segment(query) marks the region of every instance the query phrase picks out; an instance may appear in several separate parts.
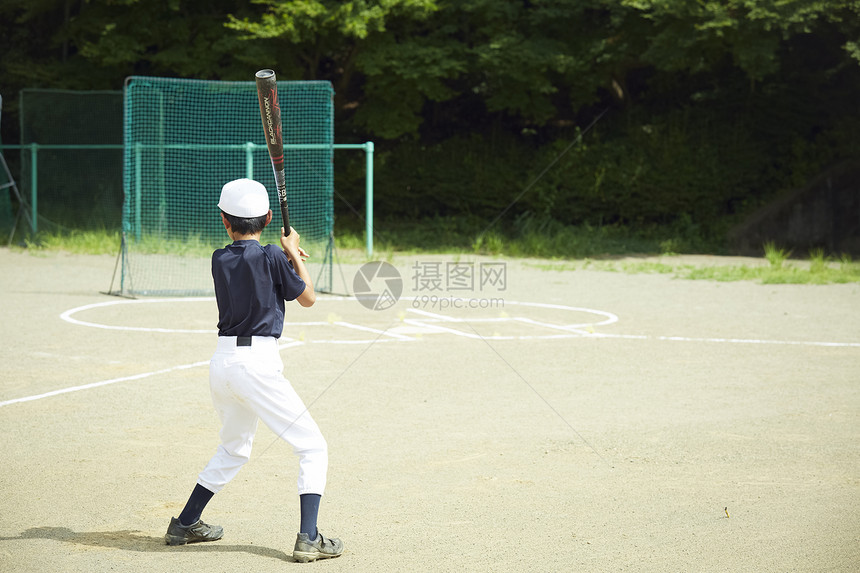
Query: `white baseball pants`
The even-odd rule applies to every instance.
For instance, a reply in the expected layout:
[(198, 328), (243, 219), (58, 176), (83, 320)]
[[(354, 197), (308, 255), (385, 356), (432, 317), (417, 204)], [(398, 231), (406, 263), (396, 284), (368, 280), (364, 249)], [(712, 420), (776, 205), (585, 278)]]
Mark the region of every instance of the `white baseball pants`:
[(303, 402), (283, 375), (283, 366), (276, 338), (253, 336), (251, 346), (237, 346), (237, 337), (221, 337), (210, 363), (210, 387), (214, 406), (222, 422), (221, 442), (212, 458), (198, 477), (198, 484), (216, 493), (235, 477), (243, 465), (249, 460), (258, 420), (262, 420), (275, 434), (290, 444), (299, 459), (298, 494), (323, 494), (326, 482), (328, 460), (327, 443)]

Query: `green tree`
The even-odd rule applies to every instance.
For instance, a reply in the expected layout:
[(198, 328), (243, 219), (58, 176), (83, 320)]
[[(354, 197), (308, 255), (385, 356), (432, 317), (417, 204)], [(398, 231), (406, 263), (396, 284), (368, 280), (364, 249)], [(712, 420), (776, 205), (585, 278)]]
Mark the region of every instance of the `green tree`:
[(752, 82), (759, 82), (780, 70), (785, 62), (781, 49), (786, 41), (800, 35), (841, 31), (846, 37), (843, 44), (846, 54), (857, 59), (855, 39), (859, 30), (857, 23), (860, 12), (860, 3), (856, 0), (703, 0), (699, 1), (675, 0), (622, 0), (622, 5), (652, 25), (641, 56), (642, 60), (660, 69), (693, 71), (712, 70), (728, 56), (737, 67), (744, 71)]
[[(275, 58), (273, 65), (286, 77), (301, 79), (328, 79), (335, 86), (337, 109), (349, 115), (358, 109), (359, 123), (377, 134), (393, 137), (416, 129), (418, 121), (416, 115), (425, 99), (437, 97), (444, 89), (439, 80), (456, 72), (446, 58), (445, 47), (435, 42), (421, 46), (421, 39), (398, 49), (399, 39), (420, 31), (431, 15), (440, 9), (435, 0), (389, 0), (380, 2), (361, 0), (342, 2), (335, 0), (258, 0), (258, 4), (266, 9), (261, 16), (240, 18), (231, 14), (227, 27), (241, 33), (241, 38), (249, 42), (265, 42), (268, 50)], [(394, 65), (395, 74), (385, 75), (391, 70), (386, 64)]]
[(268, 58), (264, 47), (243, 41), (225, 25), (228, 13), (239, 14), (259, 13), (260, 9), (250, 0), (210, 0), (206, 2), (192, 2), (176, 0), (90, 0), (68, 29), (82, 58), (99, 67), (126, 74), (144, 74), (210, 79), (243, 79), (247, 77), (247, 69)]
[[(602, 109), (616, 107), (590, 136), (591, 148), (569, 153), (510, 213), (513, 217), (527, 211), (564, 218), (564, 223), (616, 221), (665, 224), (680, 216), (712, 220), (748, 206), (777, 189), (801, 183), (828, 163), (858, 152), (860, 72), (860, 0), (350, 0), (210, 0), (6, 0), (0, 4), (0, 74), (6, 106), (3, 116), (4, 140), (13, 141), (15, 93), (22, 87), (119, 88), (130, 74), (247, 81), (255, 70), (271, 66), (282, 79), (325, 79), (334, 83), (339, 138), (372, 138), (379, 143), (380, 189), (390, 195), (385, 205), (400, 205), (414, 215), (418, 197), (432, 191), (439, 201), (433, 212), (493, 213), (510, 201), (498, 188), (523, 189)], [(398, 164), (397, 183), (386, 189), (394, 164)]]

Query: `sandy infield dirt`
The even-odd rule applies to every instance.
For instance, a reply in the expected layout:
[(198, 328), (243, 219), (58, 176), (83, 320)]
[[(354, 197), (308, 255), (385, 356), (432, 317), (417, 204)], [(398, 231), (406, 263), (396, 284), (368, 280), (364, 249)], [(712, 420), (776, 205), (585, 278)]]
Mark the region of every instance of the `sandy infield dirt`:
[[(178, 514), (218, 442), (219, 424), (209, 398), (207, 365), (215, 344), (217, 312), (213, 298), (132, 301), (102, 294), (109, 287), (116, 258), (0, 249), (3, 378), (0, 387), (0, 571), (43, 572), (153, 571), (264, 572), (304, 567), (330, 571), (418, 571), (855, 572), (860, 562), (860, 285), (769, 285), (673, 279), (669, 276), (585, 270), (542, 270), (533, 262), (459, 256), (396, 256), (390, 261), (403, 278), (403, 297), (391, 308), (374, 311), (345, 296), (321, 296), (312, 310), (290, 305), (281, 348), (287, 375), (324, 432), (330, 447), (329, 482), (320, 512), (320, 531), (343, 539), (346, 549), (341, 558), (308, 565), (293, 563), (291, 552), (298, 526), (297, 461), (290, 448), (261, 424), (250, 463), (207, 507), (203, 520), (225, 527), (222, 541), (170, 548), (162, 540), (170, 518)], [(449, 266), (471, 262), (474, 271), (503, 262), (505, 284), (446, 284), (429, 291), (430, 270)], [(358, 263), (335, 268), (335, 291), (351, 290)], [(722, 264), (720, 259), (700, 257), (697, 264)]]

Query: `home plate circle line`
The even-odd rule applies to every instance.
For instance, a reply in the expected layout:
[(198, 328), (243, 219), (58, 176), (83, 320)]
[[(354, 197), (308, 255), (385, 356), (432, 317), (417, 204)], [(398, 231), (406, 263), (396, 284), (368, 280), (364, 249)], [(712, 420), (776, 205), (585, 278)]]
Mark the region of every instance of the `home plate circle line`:
[[(505, 340), (522, 340), (568, 338), (588, 334), (578, 329), (613, 324), (619, 320), (615, 314), (605, 311), (554, 304), (511, 301), (505, 301), (505, 305), (541, 308), (591, 314), (604, 318), (600, 322), (558, 325), (539, 321), (526, 317), (510, 317), (476, 318), (469, 321), (475, 323), (488, 321), (505, 322), (518, 322), (548, 329), (562, 331), (567, 334), (495, 336), (486, 338)], [(93, 309), (114, 306), (122, 304), (150, 304), (184, 302), (213, 302), (215, 297), (190, 297), (182, 298), (129, 299), (89, 304), (67, 310), (59, 315), (62, 320), (76, 325), (109, 330), (177, 334), (206, 334), (211, 335), (218, 332), (214, 329), (187, 329), (106, 324), (75, 318), (77, 313)], [(334, 325), (339, 327), (382, 334), (387, 337), (380, 340), (388, 340), (392, 339), (404, 341), (415, 340), (415, 336), (400, 333), (396, 331), (389, 332), (340, 320), (326, 321), (285, 322), (285, 328), (304, 326), (321, 326)], [(413, 334), (427, 334), (447, 332), (452, 329), (436, 328), (427, 323), (437, 320), (447, 322), (465, 322), (461, 319), (409, 308), (408, 312), (423, 315), (425, 319), (404, 323), (421, 328), (423, 332)], [(315, 343), (331, 343), (354, 344), (368, 342), (364, 340), (327, 340), (309, 341)], [(355, 297), (337, 296), (327, 297), (320, 300), (335, 301), (355, 301)], [(422, 297), (401, 297), (403, 301), (421, 300)], [(464, 302), (482, 300), (463, 298)]]
[[(489, 340), (548, 340), (564, 338), (608, 338), (634, 340), (659, 340), (663, 341), (777, 345), (860, 348), (860, 342), (807, 341), (776, 340), (741, 338), (695, 337), (595, 333), (592, 328), (620, 322), (618, 316), (607, 311), (547, 303), (523, 302), (505, 300), (506, 305), (589, 313), (604, 317), (602, 321), (592, 323), (552, 324), (525, 317), (500, 317), (463, 319), (411, 308), (407, 312), (422, 318), (402, 319), (403, 323), (412, 327), (408, 333), (398, 332), (398, 328), (383, 332), (384, 338), (371, 339), (321, 340), (301, 341), (313, 344), (360, 344), (372, 342), (414, 341), (422, 334), (452, 334), (468, 338), (485, 338)], [(77, 325), (103, 329), (159, 333), (202, 334), (211, 335), (217, 333), (216, 329), (180, 329), (100, 324), (75, 318), (76, 313), (96, 308), (125, 304), (139, 304), (185, 302), (214, 302), (215, 297), (188, 297), (184, 298), (128, 299), (89, 304), (65, 311), (59, 316), (62, 320)], [(481, 336), (447, 327), (441, 324), (502, 322), (513, 321), (559, 331), (563, 333), (548, 335), (525, 335)], [(339, 320), (323, 321), (287, 322), (284, 327), (317, 326), (335, 326), (361, 331), (380, 332), (376, 329)], [(326, 296), (320, 300), (337, 301), (356, 301), (353, 296)], [(426, 297), (400, 297), (404, 301), (421, 301)], [(296, 341), (293, 337), (282, 337), (285, 342)], [(463, 297), (463, 301), (480, 300)]]

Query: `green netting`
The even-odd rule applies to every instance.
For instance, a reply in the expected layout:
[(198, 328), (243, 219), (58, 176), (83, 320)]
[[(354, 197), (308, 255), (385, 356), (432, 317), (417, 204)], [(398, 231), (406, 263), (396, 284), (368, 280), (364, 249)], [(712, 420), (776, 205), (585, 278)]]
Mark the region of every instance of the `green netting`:
[[(5, 159), (2, 155), (3, 151), (0, 149), (0, 233), (4, 234), (13, 228), (14, 220), (11, 203), (12, 189), (13, 182), (6, 163)], [(2, 95), (0, 95), (0, 118), (2, 118)], [(0, 145), (2, 145), (2, 139), (0, 139)]]
[[(24, 198), (30, 199), (35, 185), (37, 193), (38, 230), (52, 232), (71, 229), (120, 230), (123, 198), (122, 182), (122, 91), (83, 91), (26, 89), (19, 92), (21, 143), (52, 147), (38, 149), (35, 155), (29, 150), (22, 150), (19, 188)], [(31, 169), (35, 159), (37, 170)]]
[(10, 196), (10, 186), (5, 182), (6, 178), (5, 173), (0, 172), (0, 233), (2, 236), (4, 244), (7, 238), (6, 234), (12, 230), (14, 222), (14, 218), (12, 211)]
[(12, 229), (14, 222), (14, 217), (11, 204), (12, 186), (12, 181), (7, 175), (5, 168), (0, 165), (0, 233), (4, 234), (8, 232)]
[[(275, 219), (262, 235), (262, 242), (277, 243), (281, 224), (274, 178), (264, 139), (255, 82), (225, 82), (144, 77), (130, 77), (125, 87), (125, 128), (123, 230), (124, 244), (120, 293), (134, 295), (196, 295), (213, 293), (209, 256), (212, 250), (230, 243), (216, 208), (222, 185), (231, 179), (246, 177), (262, 182), (268, 190)], [(281, 82), (278, 87), (285, 146), (285, 167), (291, 224), (302, 236), (302, 244), (312, 256), (308, 266), (318, 291), (331, 291), (333, 208), (333, 89), (329, 82)]]

